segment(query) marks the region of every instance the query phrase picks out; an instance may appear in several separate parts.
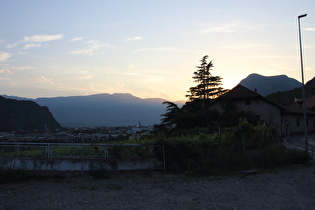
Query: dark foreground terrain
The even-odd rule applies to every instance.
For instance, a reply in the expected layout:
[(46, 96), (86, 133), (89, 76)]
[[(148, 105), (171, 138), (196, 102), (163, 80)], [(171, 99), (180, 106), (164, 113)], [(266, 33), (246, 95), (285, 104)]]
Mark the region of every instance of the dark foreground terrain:
[(21, 183), (0, 184), (0, 210), (5, 209), (118, 209), (236, 209), (315, 209), (315, 166), (314, 164), (309, 167), (297, 167), (293, 170), (282, 170), (277, 172), (261, 173), (249, 176), (238, 176), (226, 178), (212, 177), (194, 178), (181, 175), (169, 175), (161, 173), (152, 173), (148, 175), (136, 173), (125, 173), (113, 175), (107, 179), (93, 179), (88, 177), (57, 179), (40, 180)]

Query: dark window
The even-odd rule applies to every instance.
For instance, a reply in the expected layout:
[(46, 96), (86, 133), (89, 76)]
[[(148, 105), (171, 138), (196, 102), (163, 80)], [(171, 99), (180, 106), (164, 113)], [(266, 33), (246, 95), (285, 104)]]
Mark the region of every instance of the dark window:
[(245, 105), (250, 105), (250, 99), (245, 99)]
[(296, 123), (297, 121), (297, 127), (301, 126), (300, 125), (299, 119), (298, 117)]

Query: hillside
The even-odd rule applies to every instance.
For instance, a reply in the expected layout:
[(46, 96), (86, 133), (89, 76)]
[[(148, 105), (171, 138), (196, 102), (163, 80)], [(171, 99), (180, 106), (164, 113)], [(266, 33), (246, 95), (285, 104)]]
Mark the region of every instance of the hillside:
[(280, 91), (286, 91), (301, 87), (301, 83), (298, 81), (285, 75), (269, 76), (264, 76), (257, 74), (250, 74), (244, 79), (240, 81), (240, 84), (249, 89), (254, 91), (255, 89), (260, 95), (264, 96)]
[[(295, 88), (295, 89), (287, 91), (273, 93), (265, 97), (269, 100), (275, 103), (282, 104), (286, 105), (293, 104), (295, 98), (299, 98), (298, 99), (302, 98), (302, 88)], [(305, 93), (306, 97), (307, 97), (311, 96), (315, 94), (315, 87), (306, 87), (305, 89)]]
[[(276, 103), (287, 105), (292, 104), (295, 98), (300, 99), (302, 98), (302, 87), (298, 88), (295, 88), (291, 90), (279, 92), (276, 92), (266, 96), (267, 99)], [(307, 98), (314, 95), (315, 93), (315, 79), (313, 78), (312, 80), (308, 81), (305, 85), (305, 97)]]
[[(102, 93), (104, 94), (99, 94), (83, 96), (71, 96), (61, 97), (41, 98), (33, 99), (3, 95), (4, 97), (12, 99), (23, 100), (31, 100), (42, 106), (47, 106), (57, 121), (63, 126), (121, 126), (137, 125), (139, 122), (143, 125), (151, 125), (160, 123), (161, 115), (165, 113), (166, 108), (162, 103), (167, 100), (159, 98), (149, 98), (143, 99), (134, 96), (128, 93), (118, 93), (112, 94)], [(176, 101), (175, 103), (181, 106), (186, 102), (183, 101)]]
[(45, 130), (46, 128), (51, 129), (60, 129), (61, 127), (60, 125), (54, 118), (47, 107), (40, 106), (36, 103), (32, 101), (22, 100), (8, 99), (0, 96), (0, 131), (23, 130)]
[(105, 94), (100, 94), (84, 96), (55, 97), (53, 98), (39, 98), (35, 100), (38, 104), (49, 107), (49, 108), (57, 120), (64, 126), (120, 126), (137, 125), (139, 122), (144, 125), (151, 125), (160, 123), (161, 114), (165, 113), (165, 106), (161, 103), (166, 100), (160, 98), (142, 99), (126, 93)]
[(314, 78), (308, 81), (305, 85), (305, 86), (310, 87), (315, 87), (315, 76)]

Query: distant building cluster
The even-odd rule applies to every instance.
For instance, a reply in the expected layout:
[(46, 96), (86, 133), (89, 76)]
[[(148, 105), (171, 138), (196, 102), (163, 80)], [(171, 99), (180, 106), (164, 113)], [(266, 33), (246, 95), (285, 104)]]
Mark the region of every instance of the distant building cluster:
[(154, 129), (153, 126), (143, 126), (139, 123), (140, 124), (135, 126), (105, 127), (72, 127), (61, 131), (49, 132), (36, 132), (38, 131), (30, 132), (0, 132), (0, 141), (31, 142), (78, 142), (82, 143), (95, 142), (101, 142), (115, 140), (132, 140), (139, 139), (143, 136), (152, 135)]

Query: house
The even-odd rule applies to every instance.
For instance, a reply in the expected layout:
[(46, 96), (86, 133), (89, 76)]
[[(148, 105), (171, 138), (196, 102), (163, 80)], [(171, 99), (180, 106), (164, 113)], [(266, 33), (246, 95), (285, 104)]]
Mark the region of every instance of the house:
[[(217, 110), (222, 116), (226, 110), (233, 108), (238, 109), (245, 111), (254, 113), (258, 119), (266, 122), (270, 127), (276, 131), (277, 136), (287, 136), (293, 133), (299, 133), (304, 131), (304, 123), (303, 112), (302, 108), (294, 105), (290, 106), (283, 106), (272, 102), (266, 99), (255, 91), (252, 91), (243, 86), (239, 84), (228, 92), (219, 97), (212, 102), (211, 108)], [(308, 131), (315, 131), (315, 112), (307, 111), (308, 121)]]

